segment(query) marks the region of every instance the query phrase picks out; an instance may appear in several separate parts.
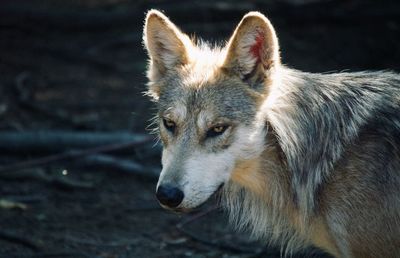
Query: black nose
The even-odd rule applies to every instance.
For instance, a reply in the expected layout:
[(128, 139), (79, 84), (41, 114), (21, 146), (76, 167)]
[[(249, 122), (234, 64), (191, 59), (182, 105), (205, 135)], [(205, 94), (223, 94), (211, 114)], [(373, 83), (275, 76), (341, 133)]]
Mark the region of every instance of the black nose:
[(157, 190), (156, 195), (156, 196), (160, 203), (167, 206), (171, 208), (174, 208), (178, 206), (182, 201), (184, 197), (184, 196), (183, 192), (179, 189), (170, 185), (160, 185)]

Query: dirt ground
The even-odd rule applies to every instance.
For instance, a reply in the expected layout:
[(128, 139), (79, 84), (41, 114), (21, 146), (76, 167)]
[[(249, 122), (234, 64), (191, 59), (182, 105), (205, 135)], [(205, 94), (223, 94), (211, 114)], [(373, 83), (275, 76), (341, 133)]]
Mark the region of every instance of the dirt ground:
[[(148, 133), (146, 127), (154, 111), (152, 104), (142, 93), (145, 89), (146, 56), (141, 43), (143, 19), (146, 10), (153, 8), (161, 9), (186, 32), (214, 42), (227, 39), (236, 24), (247, 10), (258, 10), (266, 13), (275, 26), (280, 40), (283, 63), (305, 71), (314, 72), (390, 69), (400, 72), (400, 4), (395, 1), (352, 0), (342, 1), (218, 1), (188, 1), (70, 0), (14, 1), (10, 0), (0, 3), (0, 132), (11, 131), (66, 130), (79, 131)], [(220, 210), (204, 211), (213, 207), (213, 202), (205, 206), (198, 217), (167, 212), (159, 208), (154, 196), (156, 181), (102, 167), (84, 167), (70, 160), (30, 169), (47, 175), (67, 177), (75, 182), (86, 182), (90, 185), (68, 186), (38, 177), (0, 176), (0, 200), (15, 201), (27, 207), (0, 208), (0, 258), (25, 257), (90, 257), (113, 258), (136, 257), (279, 257), (279, 247), (266, 247), (261, 243), (251, 242), (246, 233), (234, 233), (227, 225), (225, 215)], [(20, 149), (10, 152), (0, 146), (0, 165), (6, 165), (50, 154)], [(148, 166), (159, 166), (159, 151), (144, 156), (142, 146), (132, 155), (120, 155)], [(313, 248), (293, 257), (327, 257)], [(182, 228), (176, 226), (184, 221)]]

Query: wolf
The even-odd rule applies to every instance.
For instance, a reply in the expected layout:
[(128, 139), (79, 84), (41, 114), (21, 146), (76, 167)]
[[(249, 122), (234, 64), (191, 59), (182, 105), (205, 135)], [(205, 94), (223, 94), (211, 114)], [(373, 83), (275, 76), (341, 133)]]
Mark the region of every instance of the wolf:
[(215, 193), (219, 192), (223, 206), (227, 209), (230, 221), (240, 229), (247, 230), (255, 237), (282, 244), (285, 255), (309, 245), (317, 246), (335, 257), (400, 257), (400, 75), (389, 71), (320, 74), (304, 72), (287, 67), (281, 63), (278, 39), (271, 22), (260, 12), (250, 12), (244, 16), (225, 45), (217, 46), (188, 37), (162, 13), (156, 10), (149, 10), (145, 20), (143, 41), (149, 57), (147, 94), (156, 104), (158, 112), (155, 119), (156, 127), (163, 145), (162, 160), (163, 165), (155, 194), (163, 207), (175, 211), (185, 212), (201, 205)]

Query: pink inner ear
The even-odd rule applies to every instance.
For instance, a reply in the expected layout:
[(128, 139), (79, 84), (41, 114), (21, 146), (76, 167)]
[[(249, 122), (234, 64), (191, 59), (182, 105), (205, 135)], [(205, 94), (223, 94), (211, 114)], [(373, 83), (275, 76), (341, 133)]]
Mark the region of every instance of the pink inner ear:
[(263, 45), (264, 39), (264, 34), (262, 32), (258, 32), (258, 36), (257, 34), (254, 45), (251, 46), (250, 51), (257, 60), (258, 61), (260, 61), (261, 57), (261, 53)]

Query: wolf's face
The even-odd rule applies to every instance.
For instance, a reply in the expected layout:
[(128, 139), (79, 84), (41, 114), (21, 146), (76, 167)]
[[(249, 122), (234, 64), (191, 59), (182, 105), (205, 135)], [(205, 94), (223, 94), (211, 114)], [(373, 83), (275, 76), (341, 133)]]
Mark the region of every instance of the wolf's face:
[[(228, 180), (235, 166), (236, 160), (245, 159), (253, 154), (249, 144), (253, 135), (256, 131), (253, 122), (255, 118), (257, 98), (254, 94), (242, 86), (240, 81), (231, 80), (220, 82), (204, 82), (202, 86), (188, 85), (175, 85), (171, 81), (166, 88), (171, 87), (165, 94), (161, 94), (159, 100), (159, 132), (164, 146), (162, 158), (163, 169), (158, 183), (159, 199), (163, 203), (162, 191), (164, 187), (179, 189), (183, 194), (179, 207), (185, 209), (195, 207), (207, 200), (220, 186)], [(173, 206), (168, 200), (164, 200), (167, 206)]]
[(272, 80), (272, 76), (267, 75), (279, 62), (276, 38), (273, 29), (265, 17), (255, 12), (245, 16), (225, 49), (211, 49), (204, 44), (197, 46), (162, 14), (156, 11), (150, 11), (147, 16), (145, 28), (144, 41), (150, 56), (149, 76), (149, 93), (158, 104), (158, 122), (159, 132), (163, 145), (162, 163), (163, 167), (157, 187), (157, 197), (163, 206), (178, 210), (187, 210), (198, 206), (204, 202), (225, 183), (230, 180), (239, 162), (255, 158), (262, 152), (264, 144), (264, 120), (257, 116), (257, 112)]

